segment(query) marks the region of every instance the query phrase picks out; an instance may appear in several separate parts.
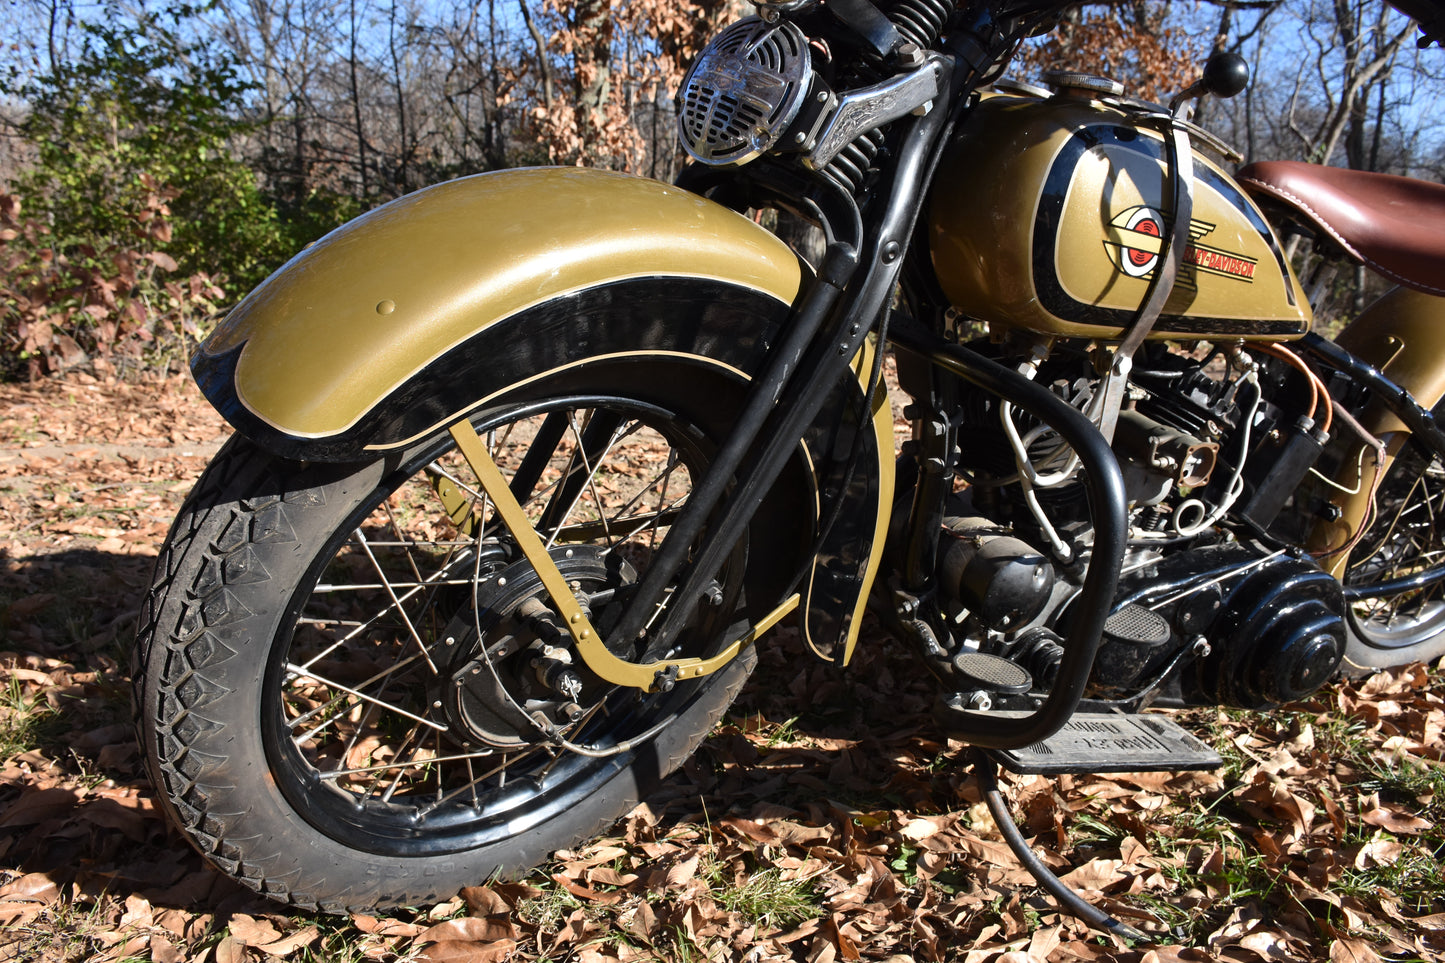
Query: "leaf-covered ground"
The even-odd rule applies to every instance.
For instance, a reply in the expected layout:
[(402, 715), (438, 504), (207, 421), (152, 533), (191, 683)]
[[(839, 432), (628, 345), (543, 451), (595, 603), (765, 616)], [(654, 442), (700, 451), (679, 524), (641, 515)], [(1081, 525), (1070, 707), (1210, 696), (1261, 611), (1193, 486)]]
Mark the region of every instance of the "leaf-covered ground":
[(164, 822), (140, 766), (129, 718), (128, 646), (154, 553), (182, 496), (226, 432), (184, 379), (148, 385), (55, 384), (0, 387), (0, 960), (339, 961), (870, 960), (1368, 961), (1445, 958), (1445, 680), (1420, 666), (1325, 690), (1314, 701), (1266, 715), (1196, 711), (1187, 721), (1228, 759), (1221, 773), (1007, 780), (1014, 814), (1045, 860), (1094, 903), (1156, 938), (1158, 946), (1127, 946), (1058, 913), (1015, 862), (981, 803), (965, 747), (944, 741), (927, 717), (932, 691), (903, 651), (873, 629), (848, 670), (816, 663), (786, 629), (772, 636), (754, 681), (725, 723), (661, 792), (602, 837), (512, 883), (480, 881), (450, 902), (402, 913), (341, 918), (286, 913), (215, 874)]

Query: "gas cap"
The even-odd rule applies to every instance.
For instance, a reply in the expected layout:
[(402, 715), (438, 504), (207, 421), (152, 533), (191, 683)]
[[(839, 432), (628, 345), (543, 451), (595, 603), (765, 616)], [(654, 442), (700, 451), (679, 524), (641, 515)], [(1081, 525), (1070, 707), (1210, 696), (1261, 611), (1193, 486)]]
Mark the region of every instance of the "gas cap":
[(1123, 83), (1104, 77), (1078, 72), (1054, 70), (1045, 72), (1042, 77), (1045, 83), (1055, 91), (1058, 96), (1079, 99), (1095, 99), (1108, 96), (1119, 97), (1124, 93)]

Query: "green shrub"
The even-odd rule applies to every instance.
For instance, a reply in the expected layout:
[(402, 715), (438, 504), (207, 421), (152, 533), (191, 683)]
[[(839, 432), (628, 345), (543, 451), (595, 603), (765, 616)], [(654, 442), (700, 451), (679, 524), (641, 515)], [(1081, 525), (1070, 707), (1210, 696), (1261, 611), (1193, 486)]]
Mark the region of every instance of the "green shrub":
[(47, 226), (22, 214), (19, 197), (0, 193), (0, 373), (7, 377), (52, 375), (86, 363), (99, 373), (131, 374), (143, 370), (167, 371), (184, 359), (215, 317), (224, 291), (202, 272), (171, 280), (178, 266), (172, 257), (158, 249), (172, 234), (166, 193), (149, 178), (141, 179), (150, 188), (137, 213), (117, 224), (113, 235), (96, 245), (71, 245), (67, 251), (53, 246)]
[(51, 229), (51, 245), (63, 251), (82, 246), (101, 247), (129, 233), (129, 223), (146, 212), (152, 181), (170, 193), (173, 233), (162, 245), (186, 273), (202, 271), (250, 288), (288, 255), (273, 206), (263, 195), (251, 170), (231, 153), (230, 144), (249, 130), (244, 107), (250, 85), (239, 79), (234, 61), (177, 35), (194, 16), (188, 7), (175, 7), (156, 13), (143, 12), (130, 22), (116, 9), (99, 22), (80, 25), (83, 43), (74, 59), (24, 84), (4, 88), (25, 102), (29, 111), (19, 128), (36, 152), (35, 164), (15, 177), (12, 188), (27, 199), (28, 213)]
[(116, 7), (97, 21), (80, 25), (82, 42), (75, 58), (25, 83), (0, 84), (0, 88), (23, 101), (29, 111), (18, 128), (34, 150), (34, 162), (15, 176), (4, 216), (3, 278), (0, 283), (6, 375), (50, 373), (89, 359), (114, 358), (130, 365), (173, 360), (168, 355), (192, 337), (225, 288), (243, 294), (292, 253), (272, 203), (260, 192), (255, 175), (229, 149), (247, 130), (244, 101), (250, 86), (239, 79), (234, 62), (201, 44), (183, 40), (179, 32), (196, 23), (194, 8), (177, 6), (127, 17)]

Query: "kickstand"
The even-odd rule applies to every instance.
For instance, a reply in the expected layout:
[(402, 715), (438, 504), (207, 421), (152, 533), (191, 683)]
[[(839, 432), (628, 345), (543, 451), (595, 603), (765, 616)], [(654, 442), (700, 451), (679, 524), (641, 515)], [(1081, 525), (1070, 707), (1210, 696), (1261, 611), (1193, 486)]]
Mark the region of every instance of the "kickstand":
[(1062, 909), (1096, 928), (1119, 936), (1133, 943), (1154, 944), (1152, 938), (1103, 912), (1086, 901), (1055, 876), (1030, 847), (1012, 818), (997, 783), (995, 763), (983, 750), (974, 749), (974, 770), (978, 776), (983, 797), (1001, 833), (1021, 864), (1055, 900)]

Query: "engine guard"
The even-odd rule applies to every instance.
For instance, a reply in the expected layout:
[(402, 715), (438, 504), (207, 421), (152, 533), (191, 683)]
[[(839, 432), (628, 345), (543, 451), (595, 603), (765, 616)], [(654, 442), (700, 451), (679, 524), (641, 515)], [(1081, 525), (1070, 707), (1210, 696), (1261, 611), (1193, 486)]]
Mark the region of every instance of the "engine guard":
[[(745, 382), (758, 370), (804, 283), (804, 268), (789, 247), (746, 218), (711, 201), (658, 182), (588, 169), (550, 168), (487, 173), (438, 185), (389, 203), (340, 228), (292, 259), (239, 304), (211, 335), (191, 363), (206, 398), (242, 433), (269, 451), (298, 460), (347, 461), (370, 459), (436, 435), (498, 395), (557, 371), (632, 357), (665, 355)], [(869, 406), (870, 426), (848, 425), (870, 371), (864, 351), (855, 365), (859, 381), (840, 388), (807, 435), (776, 502), (810, 506), (814, 531), (823, 510), (818, 492), (837, 491), (848, 503), (818, 554), (803, 589), (803, 633), (822, 658), (850, 657), (883, 544), (891, 501), (893, 442), (891, 411), (882, 389)], [(864, 456), (851, 484), (827, 477), (843, 437), (861, 436)], [(779, 573), (802, 564), (800, 557), (767, 566)]]

